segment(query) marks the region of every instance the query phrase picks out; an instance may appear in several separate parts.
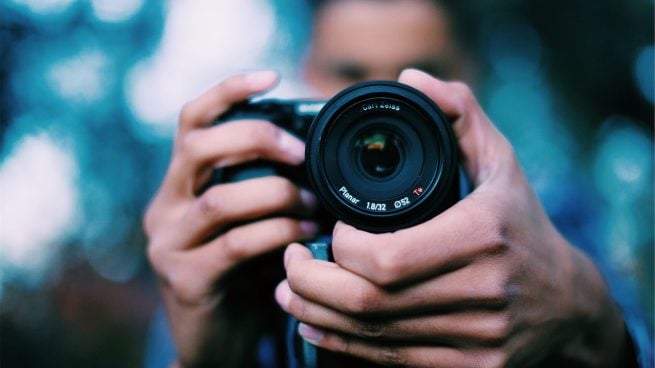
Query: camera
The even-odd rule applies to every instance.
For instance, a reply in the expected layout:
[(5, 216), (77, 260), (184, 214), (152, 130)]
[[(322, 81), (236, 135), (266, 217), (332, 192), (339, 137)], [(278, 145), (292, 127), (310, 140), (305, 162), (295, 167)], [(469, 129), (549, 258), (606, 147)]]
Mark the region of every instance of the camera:
[(306, 141), (306, 157), (304, 165), (295, 167), (260, 161), (218, 171), (213, 181), (226, 182), (273, 174), (287, 177), (298, 185), (309, 187), (317, 196), (319, 202), (332, 220), (341, 220), (359, 229), (377, 233), (393, 231), (421, 223), (435, 216), (455, 203), (460, 198), (458, 152), (456, 140), (449, 121), (439, 107), (420, 91), (400, 83), (388, 81), (371, 81), (353, 85), (326, 101), (294, 100), (274, 100), (248, 101), (234, 106), (218, 119), (217, 123), (240, 119), (265, 119)]

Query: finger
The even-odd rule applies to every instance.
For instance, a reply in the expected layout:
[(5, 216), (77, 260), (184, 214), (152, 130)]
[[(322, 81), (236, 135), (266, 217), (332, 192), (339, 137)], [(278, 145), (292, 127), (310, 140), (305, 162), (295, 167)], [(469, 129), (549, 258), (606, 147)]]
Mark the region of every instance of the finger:
[(181, 137), (190, 130), (197, 128), (211, 125), (215, 119), (232, 105), (245, 99), (254, 94), (261, 93), (273, 87), (278, 82), (278, 74), (273, 71), (258, 71), (254, 72), (232, 76), (226, 79), (183, 107), (180, 115), (179, 136)]
[(184, 188), (192, 195), (188, 182), (199, 176), (208, 169), (217, 168), (233, 165), (260, 158), (295, 165), (304, 161), (305, 151), (304, 142), (270, 122), (258, 120), (242, 120), (224, 123), (210, 128), (192, 131), (188, 133), (180, 144), (173, 160), (169, 174), (169, 180)]
[(251, 120), (244, 120), (225, 123), (202, 131), (195, 131), (188, 143), (187, 158), (188, 163), (197, 167), (206, 165), (210, 163), (216, 168), (233, 165), (260, 158), (296, 165), (304, 161), (305, 153), (305, 145), (301, 140), (277, 126), (267, 121)]
[(307, 324), (357, 337), (371, 339), (393, 340), (401, 342), (419, 342), (432, 344), (465, 345), (498, 345), (506, 341), (509, 333), (509, 320), (504, 313), (495, 311), (476, 310), (455, 313), (439, 314), (435, 312), (398, 318), (357, 318), (337, 311), (306, 299), (294, 293), (286, 280), (277, 285), (275, 296), (278, 303), (286, 312), (294, 316), (298, 320)]
[(263, 220), (247, 224), (234, 228), (205, 245), (194, 250), (195, 256), (203, 260), (206, 265), (204, 273), (208, 275), (221, 275), (238, 263), (286, 246), (290, 243), (310, 239), (316, 236), (318, 225), (311, 221), (280, 217)]
[(177, 252), (159, 247), (149, 247), (148, 254), (154, 269), (162, 283), (180, 303), (194, 303), (214, 294), (216, 285), (224, 274), (241, 262), (285, 246), (290, 242), (308, 239), (315, 236), (317, 231), (317, 225), (313, 222), (281, 217), (263, 220), (237, 227), (206, 244), (187, 252)]
[[(520, 174), (510, 147), (485, 116), (468, 88), (460, 83), (445, 83), (416, 70), (405, 70), (398, 79), (423, 91), (457, 119), (455, 128), (469, 174), (478, 186), (473, 193), (431, 220), (419, 225), (389, 234), (369, 234), (340, 223), (335, 226), (333, 240), (333, 251), (336, 262), (343, 267), (363, 276), (379, 285), (387, 286), (436, 275), (467, 265), (479, 256), (502, 253), (507, 246), (508, 226), (498, 214), (504, 212), (497, 211), (493, 200), (479, 201), (480, 196), (485, 195), (489, 198), (505, 198), (522, 195), (526, 188), (522, 180), (515, 180)], [(506, 193), (507, 187), (512, 187), (515, 193)], [(497, 195), (499, 188), (504, 191), (502, 197)]]
[(437, 310), (449, 311), (462, 308), (498, 310), (506, 306), (511, 300), (508, 278), (491, 262), (480, 262), (420, 283), (392, 290), (381, 288), (364, 278), (342, 268), (336, 264), (312, 259), (308, 250), (299, 245), (290, 245), (285, 252), (285, 266), (290, 289), (295, 293), (310, 301), (349, 315), (369, 317), (382, 316), (403, 316)]
[(392, 233), (374, 234), (362, 231), (340, 222), (334, 226), (332, 248), (335, 260), (341, 266), (381, 286), (391, 286), (424, 278), (436, 276), (468, 265), (475, 259), (491, 255), (500, 255), (506, 251), (507, 239), (507, 227), (494, 209), (493, 203), (482, 203), (477, 199), (478, 193), (474, 193), (461, 200), (444, 212), (424, 223)]
[(302, 216), (309, 216), (316, 209), (316, 199), (311, 193), (296, 186), (286, 178), (272, 176), (246, 180), (242, 182), (223, 184), (212, 187), (195, 200), (180, 221), (163, 234), (163, 238), (168, 247), (179, 249), (194, 247), (202, 243), (210, 236), (218, 232), (222, 227), (235, 222), (250, 220), (278, 213), (292, 214)]
[(447, 347), (435, 346), (397, 345), (378, 342), (323, 330), (304, 324), (300, 324), (298, 332), (307, 342), (327, 350), (357, 357), (385, 365), (396, 366), (429, 367), (479, 367), (483, 366), (498, 367), (503, 366), (503, 355), (491, 350), (466, 350)]
[(468, 109), (467, 102), (460, 93), (459, 96), (455, 91), (451, 90), (453, 83), (440, 80), (422, 71), (415, 69), (405, 69), (400, 74), (398, 78), (399, 83), (403, 83), (415, 88), (424, 93), (434, 101), (448, 117), (458, 118), (464, 115)]
[(409, 85), (423, 92), (440, 106), (446, 114), (456, 119), (453, 127), (461, 150), (464, 156), (463, 161), (470, 178), (477, 186), (483, 182), (497, 170), (508, 160), (512, 161), (513, 155), (511, 147), (507, 141), (486, 116), (477, 102), (470, 88), (461, 82), (444, 82), (433, 77), (426, 73), (413, 69), (408, 69), (403, 71), (399, 77), (399, 82)]

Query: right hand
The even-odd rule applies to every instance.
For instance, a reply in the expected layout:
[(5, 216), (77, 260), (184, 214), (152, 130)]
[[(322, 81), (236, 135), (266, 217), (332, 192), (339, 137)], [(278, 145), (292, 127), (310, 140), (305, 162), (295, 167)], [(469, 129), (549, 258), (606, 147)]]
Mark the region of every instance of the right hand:
[[(315, 207), (315, 198), (286, 179), (279, 177), (261, 177), (240, 182), (215, 185), (201, 194), (197, 193), (206, 183), (213, 169), (239, 164), (259, 158), (296, 166), (304, 160), (304, 143), (268, 121), (243, 120), (212, 126), (213, 121), (233, 104), (271, 88), (278, 80), (275, 72), (257, 72), (228, 78), (195, 100), (186, 104), (181, 113), (178, 133), (168, 171), (158, 192), (144, 216), (144, 227), (149, 240), (148, 257), (160, 281), (180, 364), (184, 366), (198, 366), (221, 361), (222, 366), (239, 365), (239, 359), (253, 352), (244, 352), (244, 341), (239, 335), (244, 330), (238, 325), (248, 318), (235, 318), (225, 310), (226, 275), (244, 262), (283, 247), (292, 242), (310, 238), (315, 235), (318, 226), (312, 222), (298, 219), (309, 215)], [(261, 295), (261, 290), (250, 290)]]

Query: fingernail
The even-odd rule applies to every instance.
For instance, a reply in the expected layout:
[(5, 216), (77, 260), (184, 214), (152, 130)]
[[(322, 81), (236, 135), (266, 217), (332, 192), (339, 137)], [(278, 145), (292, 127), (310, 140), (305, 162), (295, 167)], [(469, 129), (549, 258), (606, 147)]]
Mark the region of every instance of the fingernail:
[(303, 234), (310, 236), (311, 236), (315, 235), (318, 231), (318, 226), (316, 223), (309, 221), (301, 221), (300, 224), (300, 228)]
[(281, 282), (277, 287), (275, 291), (275, 298), (277, 302), (282, 308), (284, 311), (288, 312), (287, 306), (289, 302), (290, 296), (288, 285), (286, 282)]
[(413, 68), (407, 68), (400, 72), (401, 76), (403, 74), (412, 74), (425, 76), (429, 76), (429, 74), (419, 69)]
[(263, 89), (268, 87), (272, 85), (278, 78), (278, 73), (274, 71), (266, 70), (264, 71), (259, 71), (253, 72), (246, 74), (245, 79), (246, 83), (253, 89)]
[(307, 341), (312, 343), (316, 343), (320, 342), (323, 338), (325, 334), (322, 330), (316, 328), (308, 325), (304, 323), (300, 323), (298, 327), (298, 333)]
[(309, 191), (301, 188), (300, 193), (300, 198), (302, 203), (307, 207), (311, 208), (315, 208), (317, 204), (317, 200), (315, 195)]
[(420, 70), (412, 68), (407, 68), (402, 71), (397, 79), (401, 82), (410, 82), (417, 79), (418, 78), (424, 78), (430, 75)]
[(305, 144), (301, 140), (290, 134), (284, 131), (279, 135), (279, 140), (278, 142), (280, 150), (287, 152), (293, 159), (298, 164), (304, 161), (305, 157)]

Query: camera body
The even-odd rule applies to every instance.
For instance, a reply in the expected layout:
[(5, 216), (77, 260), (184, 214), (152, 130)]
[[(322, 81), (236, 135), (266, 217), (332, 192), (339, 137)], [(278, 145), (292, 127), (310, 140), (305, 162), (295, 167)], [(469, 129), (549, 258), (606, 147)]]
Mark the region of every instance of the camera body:
[(403, 84), (387, 81), (371, 81), (357, 84), (346, 89), (327, 101), (293, 100), (264, 100), (256, 102), (248, 101), (234, 106), (218, 119), (216, 123), (241, 119), (262, 119), (270, 121), (306, 142), (306, 156), (304, 165), (294, 167), (270, 162), (258, 161), (219, 171), (214, 179), (219, 182), (236, 181), (258, 176), (271, 175), (285, 176), (300, 186), (311, 188), (332, 221), (341, 220), (363, 230), (377, 233), (394, 231), (426, 221), (453, 205), (460, 197), (457, 144), (450, 123), (437, 105), (421, 92)]

